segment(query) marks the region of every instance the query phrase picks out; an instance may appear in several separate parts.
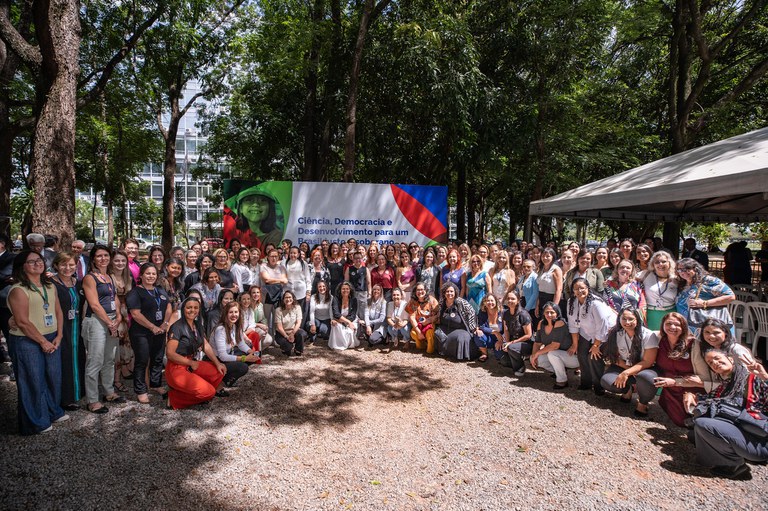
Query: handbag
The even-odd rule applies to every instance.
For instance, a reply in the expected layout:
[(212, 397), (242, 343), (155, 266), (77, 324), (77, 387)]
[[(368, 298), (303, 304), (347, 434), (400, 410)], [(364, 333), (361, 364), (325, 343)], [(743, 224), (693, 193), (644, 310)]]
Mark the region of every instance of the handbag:
[[(705, 309), (701, 308), (689, 308), (689, 324), (694, 327), (699, 328), (708, 319), (716, 319), (721, 321), (726, 324), (729, 328), (733, 328), (733, 321), (729, 312), (726, 306), (721, 306), (719, 307), (713, 307)], [(701, 291), (701, 286), (700, 286), (694, 299), (698, 299)]]
[(266, 284), (262, 286), (262, 291), (264, 295), (264, 303), (272, 305), (279, 305), (281, 301), (283, 292), (282, 284)]
[(750, 375), (747, 384), (747, 395), (745, 404), (737, 403), (732, 399), (716, 399), (703, 401), (698, 403), (693, 413), (694, 418), (706, 417), (723, 419), (733, 424), (738, 427), (744, 432), (761, 439), (768, 438), (768, 417), (758, 412), (757, 413), (759, 417), (754, 417), (746, 408), (754, 401), (753, 392), (753, 385), (754, 375)]

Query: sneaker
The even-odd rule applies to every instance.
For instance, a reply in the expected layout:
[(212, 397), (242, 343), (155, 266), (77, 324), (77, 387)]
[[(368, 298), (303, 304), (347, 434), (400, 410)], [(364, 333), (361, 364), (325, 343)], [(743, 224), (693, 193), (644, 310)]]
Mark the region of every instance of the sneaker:
[(52, 431), (53, 427), (54, 426), (50, 426), (45, 429), (39, 432), (42, 434), (42, 433), (46, 433)]
[(525, 369), (523, 368), (524, 369), (520, 369), (514, 372), (514, 376), (518, 377), (522, 377), (525, 373)]
[(65, 422), (69, 420), (70, 420), (70, 416), (66, 414), (53, 421), (54, 423), (58, 423)]

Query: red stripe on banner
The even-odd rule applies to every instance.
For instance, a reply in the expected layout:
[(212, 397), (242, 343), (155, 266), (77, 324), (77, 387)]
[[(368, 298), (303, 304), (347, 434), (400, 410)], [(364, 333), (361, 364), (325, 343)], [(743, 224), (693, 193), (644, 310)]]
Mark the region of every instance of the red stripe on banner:
[(423, 235), (435, 241), (443, 243), (447, 242), (447, 231), (440, 221), (435, 217), (433, 213), (410, 195), (395, 185), (390, 185), (395, 200), (401, 212), (410, 223)]

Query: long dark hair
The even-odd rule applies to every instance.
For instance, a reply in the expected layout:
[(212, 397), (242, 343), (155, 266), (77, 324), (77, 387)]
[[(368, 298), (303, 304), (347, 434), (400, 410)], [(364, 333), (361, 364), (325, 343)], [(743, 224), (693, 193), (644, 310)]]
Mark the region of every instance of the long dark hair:
[(563, 320), (562, 312), (558, 304), (551, 301), (547, 301), (541, 308), (542, 314), (541, 325), (544, 326), (544, 322), (548, 322), (543, 314), (543, 313), (547, 308), (551, 308), (556, 313), (556, 317), (552, 325), (553, 326), (558, 321)]
[(616, 364), (620, 358), (617, 340), (618, 335), (623, 329), (620, 319), (623, 313), (628, 312), (632, 314), (636, 320), (636, 325), (634, 334), (631, 340), (630, 351), (630, 358), (629, 363), (632, 365), (638, 363), (642, 357), (642, 337), (643, 323), (641, 314), (635, 307), (624, 307), (619, 313), (619, 319), (614, 326), (609, 332), (607, 336), (604, 355), (606, 360), (612, 364)]
[(668, 320), (673, 319), (677, 320), (681, 326), (681, 333), (677, 343), (673, 346), (672, 350), (668, 352), (668, 358), (675, 360), (687, 358), (690, 356), (690, 349), (694, 340), (690, 333), (687, 322), (684, 316), (676, 312), (670, 312), (663, 317), (661, 321), (659, 335), (659, 344), (668, 342), (668, 336), (664, 330), (664, 326)]
[(577, 277), (572, 282), (570, 286), (570, 297), (567, 302), (568, 306), (568, 314), (572, 316), (575, 304), (578, 300), (573, 291), (574, 287), (577, 283), (582, 283), (586, 285), (588, 289), (588, 295), (585, 301), (586, 308), (585, 309), (585, 313), (589, 313), (593, 302), (597, 301), (600, 302), (604, 302), (603, 298), (596, 293), (589, 285), (588, 281), (581, 277)]
[[(734, 360), (733, 354), (723, 349), (708, 348), (704, 353), (704, 357), (709, 353), (719, 353), (729, 358), (733, 361), (733, 365), (731, 376), (729, 380), (724, 381), (722, 390), (715, 399), (721, 399), (728, 398), (738, 400), (738, 403), (743, 406), (746, 405), (745, 400), (746, 388), (749, 381), (750, 371), (742, 364)], [(716, 377), (722, 381), (722, 377), (718, 375)]]
[[(184, 264), (179, 258), (169, 257), (164, 261), (163, 266), (163, 274), (167, 281), (172, 284), (173, 288), (177, 290), (183, 288), (182, 278), (184, 274)], [(180, 266), (182, 271), (177, 277), (171, 279), (168, 273), (168, 267), (172, 264), (176, 264)]]
[(316, 302), (321, 301), (318, 299), (322, 297), (323, 303), (330, 303), (332, 296), (330, 289), (330, 283), (324, 280), (320, 280), (317, 284), (319, 288), (320, 281), (324, 284), (326, 288), (326, 292), (324, 294), (320, 294), (318, 289), (314, 296), (317, 297)]
[(543, 257), (542, 256), (546, 253), (552, 255), (552, 261), (550, 267), (554, 265), (557, 259), (557, 255), (554, 249), (547, 247), (542, 250), (540, 255), (539, 264), (539, 272), (543, 271), (544, 269)]
[(718, 349), (727, 353), (730, 354), (733, 347), (736, 343), (731, 333), (730, 327), (727, 324), (720, 320), (715, 318), (707, 318), (702, 324), (699, 331), (700, 352), (702, 356), (708, 351), (714, 349), (704, 338), (704, 331), (706, 327), (713, 326), (721, 330), (725, 333), (725, 341)]
[[(14, 258), (12, 268), (12, 274), (14, 279), (27, 289), (31, 289), (31, 283), (24, 270), (24, 266), (26, 263), (27, 259), (30, 254), (35, 254), (43, 260), (43, 264), (45, 269), (45, 258), (37, 252), (32, 250), (27, 249), (22, 251)], [(47, 286), (51, 283), (46, 274), (45, 270), (40, 277), (42, 285)]]
[[(239, 303), (235, 300), (222, 307), (218, 325), (223, 327), (226, 335), (226, 343), (229, 344), (232, 337), (232, 330), (234, 327), (235, 339), (234, 345), (238, 345), (242, 339), (242, 323), (243, 319), (242, 314), (242, 310)], [(227, 318), (229, 310), (237, 306), (241, 313), (236, 322), (232, 325), (228, 324)], [(224, 294), (222, 292), (220, 296)]]
[(110, 257), (110, 263), (113, 255), (113, 251), (105, 245), (101, 244), (95, 244), (92, 248), (89, 254), (90, 261), (89, 264), (89, 271), (93, 271), (95, 268), (95, 257), (96, 253), (100, 250), (106, 251)]

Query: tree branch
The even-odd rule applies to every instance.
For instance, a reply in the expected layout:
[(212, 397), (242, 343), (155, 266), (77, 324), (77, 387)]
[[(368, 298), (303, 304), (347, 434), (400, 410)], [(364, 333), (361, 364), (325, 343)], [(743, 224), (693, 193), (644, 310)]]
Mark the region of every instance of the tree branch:
[(696, 131), (701, 130), (706, 124), (715, 112), (722, 108), (748, 90), (759, 80), (768, 73), (768, 57), (766, 59), (754, 66), (748, 75), (732, 89), (715, 102), (708, 110), (697, 119), (692, 129)]
[[(93, 88), (77, 101), (77, 107), (82, 108), (100, 96), (106, 86), (109, 79), (120, 62), (133, 50), (140, 38), (155, 22), (161, 15), (165, 7), (165, 2), (161, 1), (158, 4), (156, 9), (149, 18), (142, 23), (118, 51), (114, 54), (110, 60), (104, 67), (99, 78)], [(84, 87), (86, 82), (81, 82), (77, 87)]]
[(188, 100), (186, 104), (181, 110), (181, 117), (183, 117), (192, 106), (196, 100), (207, 95), (211, 93), (211, 89), (207, 89), (197, 93)]
[(34, 69), (39, 69), (42, 64), (42, 55), (39, 48), (28, 43), (12, 24), (4, 12), (0, 9), (0, 39), (7, 44), (10, 49), (17, 55), (28, 65)]

